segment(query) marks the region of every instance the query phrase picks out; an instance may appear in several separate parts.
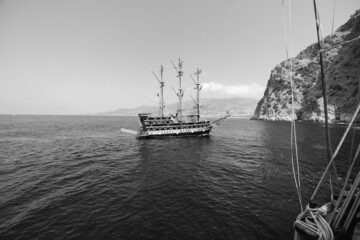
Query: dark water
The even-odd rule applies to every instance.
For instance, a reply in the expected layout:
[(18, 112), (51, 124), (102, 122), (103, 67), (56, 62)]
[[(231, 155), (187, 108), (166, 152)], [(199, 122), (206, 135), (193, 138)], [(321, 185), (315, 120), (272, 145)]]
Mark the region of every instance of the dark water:
[[(138, 128), (137, 117), (53, 116), (0, 116), (0, 239), (215, 239), (293, 239), (292, 224), (300, 210), (292, 175), (290, 153), (290, 124), (286, 122), (270, 122), (230, 119), (214, 129), (208, 138), (177, 138), (142, 140), (120, 132), (121, 127), (133, 129)], [(326, 156), (323, 124), (298, 123), (297, 127), (304, 200), (309, 198), (326, 164)], [(332, 125), (331, 131), (334, 147), (345, 130), (344, 126)], [(346, 148), (340, 154), (338, 166), (340, 173), (344, 173), (350, 149)], [(328, 190), (324, 187), (319, 197), (320, 202), (328, 200)]]

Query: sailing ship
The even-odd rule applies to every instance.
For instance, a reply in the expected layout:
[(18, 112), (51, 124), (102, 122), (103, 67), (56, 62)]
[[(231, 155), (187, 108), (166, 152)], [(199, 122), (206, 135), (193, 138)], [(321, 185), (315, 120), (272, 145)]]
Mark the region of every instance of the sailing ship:
[(230, 116), (228, 112), (221, 118), (211, 121), (200, 118), (200, 108), (199, 93), (202, 87), (199, 81), (199, 77), (202, 71), (198, 68), (195, 73), (197, 81), (190, 75), (195, 84), (196, 94), (196, 100), (194, 99), (196, 113), (193, 114), (185, 115), (184, 112), (182, 100), (184, 95), (184, 89), (182, 89), (182, 81), (183, 73), (182, 67), (183, 63), (180, 58), (177, 66), (172, 62), (173, 66), (177, 73), (177, 77), (179, 80), (179, 87), (178, 91), (174, 90), (179, 100), (176, 114), (165, 115), (164, 111), (165, 107), (163, 93), (163, 89), (165, 85), (163, 78), (163, 66), (161, 66), (160, 73), (160, 80), (153, 71), (153, 73), (160, 85), (159, 102), (159, 113), (155, 115), (151, 113), (138, 113), (139, 118), (140, 128), (136, 134), (138, 138), (152, 138), (173, 136), (177, 137), (186, 136), (208, 136), (213, 127), (220, 124), (224, 120)]
[[(323, 63), (323, 58), (322, 39), (320, 35), (320, 24), (319, 13), (317, 7), (316, 0), (313, 0), (315, 15), (318, 43), (319, 59), (321, 74), (322, 89), (325, 119), (325, 127), (328, 163), (307, 205), (303, 207), (302, 202), (299, 165), (298, 160), (296, 155), (296, 161), (293, 160), (293, 172), (301, 209), (301, 213), (297, 217), (293, 225), (295, 230), (294, 235), (294, 240), (303, 239), (317, 239), (321, 240), (346, 239), (360, 239), (360, 220), (359, 216), (360, 204), (360, 171), (354, 171), (354, 166), (360, 152), (360, 143), (352, 159), (343, 182), (340, 185), (334, 161), (357, 117), (360, 110), (360, 103), (357, 107), (336, 149), (332, 154), (330, 147), (330, 137), (328, 123), (326, 84)], [(324, 183), (326, 176), (329, 176), (330, 196), (327, 203), (318, 206), (316, 197), (322, 184)], [(295, 154), (297, 155), (296, 138), (291, 140), (295, 147)], [(292, 134), (294, 136), (295, 126), (292, 126)], [(355, 181), (350, 179), (355, 176)], [(337, 181), (337, 186), (332, 185)], [(294, 155), (292, 149), (292, 157)]]

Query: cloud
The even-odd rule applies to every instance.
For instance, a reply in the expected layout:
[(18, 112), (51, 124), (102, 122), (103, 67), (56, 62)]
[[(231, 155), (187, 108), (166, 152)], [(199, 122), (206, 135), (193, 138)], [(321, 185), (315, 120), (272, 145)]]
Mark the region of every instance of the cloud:
[(257, 98), (262, 97), (264, 91), (263, 87), (255, 83), (249, 84), (225, 85), (224, 85), (220, 83), (211, 82), (207, 83), (206, 82), (201, 85), (203, 85), (202, 90), (203, 88), (204, 93), (213, 93), (217, 95), (224, 96), (233, 96), (250, 97)]

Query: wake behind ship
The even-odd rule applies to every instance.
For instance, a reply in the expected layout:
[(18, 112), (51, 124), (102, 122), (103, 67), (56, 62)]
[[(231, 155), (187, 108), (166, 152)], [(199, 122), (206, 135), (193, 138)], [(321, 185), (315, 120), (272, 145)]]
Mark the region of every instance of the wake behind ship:
[(196, 101), (194, 98), (193, 100), (195, 104), (194, 109), (197, 111), (193, 114), (187, 115), (183, 115), (182, 102), (184, 91), (181, 86), (181, 79), (183, 75), (182, 66), (182, 62), (179, 58), (179, 62), (177, 66), (173, 63), (173, 65), (177, 73), (177, 78), (179, 78), (179, 87), (178, 91), (174, 91), (179, 99), (179, 103), (177, 111), (175, 115), (171, 114), (167, 116), (164, 115), (165, 106), (163, 96), (163, 88), (165, 85), (163, 79), (163, 66), (161, 66), (160, 73), (160, 79), (154, 74), (160, 84), (159, 103), (159, 114), (155, 115), (150, 113), (138, 113), (139, 118), (140, 128), (137, 132), (124, 129), (122, 131), (136, 134), (138, 138), (150, 138), (174, 136), (176, 137), (189, 136), (208, 136), (214, 125), (219, 125), (224, 120), (230, 116), (228, 113), (223, 117), (212, 121), (201, 119), (200, 114), (199, 93), (202, 86), (199, 82), (199, 76), (202, 70), (198, 69), (195, 74), (197, 77), (197, 81), (190, 75), (196, 86)]

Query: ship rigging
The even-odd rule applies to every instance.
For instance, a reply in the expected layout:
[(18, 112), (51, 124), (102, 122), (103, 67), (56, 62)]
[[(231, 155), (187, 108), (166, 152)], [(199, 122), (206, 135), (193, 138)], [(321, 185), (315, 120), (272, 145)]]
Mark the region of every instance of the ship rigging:
[(193, 100), (195, 104), (194, 109), (197, 111), (193, 114), (184, 115), (183, 102), (184, 90), (182, 87), (182, 78), (184, 73), (182, 69), (183, 63), (180, 58), (176, 66), (171, 60), (171, 62), (178, 76), (176, 76), (179, 80), (179, 87), (177, 91), (173, 88), (173, 90), (178, 98), (178, 108), (175, 115), (172, 114), (166, 115), (164, 110), (165, 106), (163, 90), (165, 83), (163, 76), (164, 67), (161, 65), (160, 71), (160, 79), (153, 71), (153, 74), (160, 84), (159, 105), (159, 114), (155, 115), (150, 113), (139, 113), (140, 129), (136, 132), (131, 130), (122, 129), (123, 132), (136, 134), (138, 138), (152, 138), (173, 136), (177, 137), (184, 136), (208, 136), (213, 127), (219, 124), (231, 115), (227, 112), (223, 117), (211, 121), (200, 118), (200, 91), (202, 86), (200, 83), (200, 77), (201, 71), (198, 67), (195, 73), (197, 81), (190, 75), (195, 84), (196, 94), (196, 101), (194, 98)]
[(137, 135), (138, 138), (148, 138), (172, 136), (208, 136), (213, 127), (230, 116), (228, 113), (223, 117), (210, 122), (209, 120), (202, 120), (200, 117), (199, 93), (201, 89), (201, 85), (199, 82), (199, 76), (202, 70), (198, 69), (195, 74), (197, 77), (197, 82), (195, 82), (197, 93), (197, 98), (195, 104), (196, 114), (184, 115), (183, 102), (182, 102), (185, 90), (182, 87), (182, 78), (184, 73), (182, 69), (183, 67), (183, 62), (180, 58), (176, 66), (172, 60), (171, 62), (178, 76), (176, 76), (179, 80), (179, 87), (177, 91), (173, 89), (178, 98), (178, 108), (175, 116), (172, 114), (165, 116), (164, 111), (165, 106), (164, 105), (163, 92), (164, 82), (162, 77), (163, 75), (163, 66), (160, 68), (161, 77), (160, 81), (154, 72), (154, 74), (160, 84), (160, 107), (159, 105), (160, 113), (158, 117), (148, 113), (140, 113), (138, 114), (140, 122), (140, 129)]

